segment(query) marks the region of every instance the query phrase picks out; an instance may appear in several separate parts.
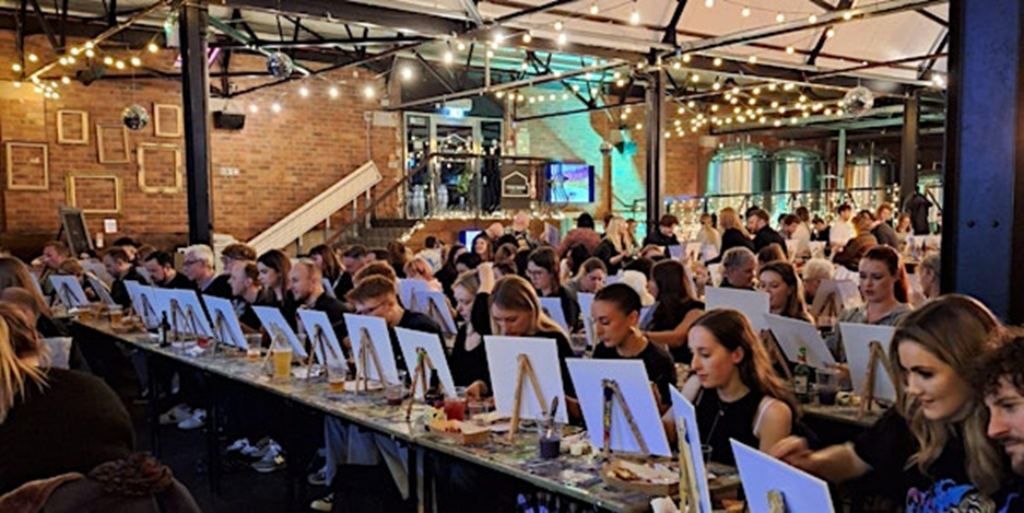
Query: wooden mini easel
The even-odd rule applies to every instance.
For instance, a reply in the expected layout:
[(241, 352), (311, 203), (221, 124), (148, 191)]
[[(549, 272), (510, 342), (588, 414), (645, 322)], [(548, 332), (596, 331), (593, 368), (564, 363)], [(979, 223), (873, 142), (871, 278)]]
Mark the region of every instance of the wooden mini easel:
[[(375, 347), (367, 329), (361, 327), (360, 332), (361, 342), (358, 356), (360, 365), (358, 365), (356, 381), (356, 391), (358, 394), (361, 384), (364, 391), (369, 391), (369, 384), (368, 363), (371, 358), (380, 381), (383, 385), (387, 383), (382, 366), (378, 357)], [(361, 369), (361, 375), (357, 374)]]
[[(143, 310), (139, 315), (143, 318), (143, 322), (148, 328), (149, 324), (145, 319), (152, 319), (152, 325), (158, 325), (161, 321), (157, 317), (156, 312), (151, 303), (147, 294), (140, 292), (140, 300)], [(152, 317), (147, 317), (152, 314)]]
[(60, 294), (62, 296), (62, 300), (69, 309), (74, 308), (77, 306), (74, 301), (77, 296), (70, 288), (66, 283), (61, 283)]
[(520, 423), (520, 413), (522, 402), (523, 389), (525, 384), (524, 380), (528, 378), (533, 389), (537, 400), (545, 417), (548, 413), (546, 403), (538, 380), (530, 362), (529, 357), (525, 354), (518, 355), (518, 364), (517, 377), (511, 422), (508, 438), (508, 442), (513, 442)]
[[(447, 322), (445, 322), (447, 318), (441, 313), (440, 307), (432, 297), (428, 297), (427, 300), (426, 310), (427, 310), (426, 314), (437, 322), (446, 336), (451, 336), (456, 334), (452, 333)], [(446, 309), (447, 305), (445, 305)]]
[[(411, 391), (409, 402), (406, 409), (406, 420), (408, 421), (411, 417), (412, 407), (415, 400), (415, 395), (418, 384), (421, 384), (424, 391), (425, 396), (429, 386), (427, 379), (427, 370), (433, 371), (435, 368), (429, 355), (422, 347), (416, 347), (417, 361), (413, 373)], [(446, 393), (443, 383), (439, 383), (442, 393)]]
[(680, 477), (679, 486), (680, 502), (679, 511), (685, 513), (700, 513), (700, 494), (695, 467), (693, 463), (692, 452), (687, 439), (687, 431), (684, 417), (676, 417), (678, 454)]
[(769, 513), (785, 513), (789, 510), (786, 505), (785, 499), (781, 491), (772, 489), (767, 492), (768, 509)]
[(227, 328), (227, 323), (224, 315), (222, 311), (218, 310), (215, 317), (213, 326), (214, 332), (213, 342), (210, 353), (211, 355), (215, 355), (221, 342), (225, 342), (230, 338), (233, 344), (236, 348), (240, 348), (241, 344)]
[(324, 355), (324, 361), (321, 361), (323, 375), (328, 377), (329, 369), (327, 360), (334, 358), (336, 362), (341, 359), (335, 352), (332, 346), (328, 341), (323, 329), (320, 325), (315, 325), (314, 332), (311, 343), (312, 354), (308, 360), (307, 365), (307, 374), (306, 378), (310, 379), (312, 375), (312, 366), (315, 358), (318, 360), (316, 347), (320, 348), (319, 354)]
[(604, 427), (603, 450), (606, 457), (611, 455), (611, 439), (613, 412), (613, 406), (614, 402), (618, 403), (626, 419), (632, 433), (641, 450), (641, 454), (648, 457), (650, 453), (645, 441), (616, 380), (610, 379), (603, 379), (602, 384), (604, 403)]
[(785, 357), (779, 343), (770, 330), (761, 330), (761, 338), (770, 357), (771, 361), (782, 369), (784, 376), (788, 381), (792, 382), (793, 378), (788, 361)]
[(172, 330), (175, 336), (175, 341), (181, 341), (180, 336), (182, 332), (179, 329), (179, 318), (182, 322), (182, 326), (188, 331), (184, 332), (199, 337), (198, 324), (198, 319), (192, 305), (188, 305), (187, 311), (182, 308), (176, 299), (171, 299), (170, 304), (172, 323)]
[(888, 376), (892, 383), (896, 383), (895, 374), (892, 364), (882, 347), (881, 343), (877, 341), (871, 341), (869, 345), (870, 353), (866, 374), (866, 379), (857, 417), (859, 419), (863, 418), (864, 414), (871, 408), (871, 404), (874, 400), (875, 384), (877, 377), (875, 370), (876, 364), (880, 363)]

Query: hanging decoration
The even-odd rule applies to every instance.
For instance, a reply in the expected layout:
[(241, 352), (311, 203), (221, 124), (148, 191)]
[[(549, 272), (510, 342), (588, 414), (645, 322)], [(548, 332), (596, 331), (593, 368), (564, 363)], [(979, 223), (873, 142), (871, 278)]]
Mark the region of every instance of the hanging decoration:
[(269, 56), (267, 62), (267, 67), (272, 76), (279, 79), (284, 79), (289, 77), (293, 74), (295, 67), (293, 60), (286, 54), (277, 50)]
[(847, 93), (844, 98), (843, 103), (843, 107), (848, 114), (855, 117), (860, 117), (867, 113), (874, 105), (874, 94), (867, 88), (862, 86), (858, 86)]
[(123, 110), (122, 114), (123, 122), (126, 127), (131, 130), (136, 131), (143, 129), (149, 124), (150, 117), (146, 109), (138, 104), (133, 104)]

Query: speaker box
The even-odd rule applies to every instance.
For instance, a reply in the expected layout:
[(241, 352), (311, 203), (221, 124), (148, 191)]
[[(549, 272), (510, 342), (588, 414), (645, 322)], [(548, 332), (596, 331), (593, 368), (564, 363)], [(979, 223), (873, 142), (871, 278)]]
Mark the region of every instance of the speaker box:
[(218, 129), (235, 130), (239, 130), (243, 128), (245, 124), (245, 114), (224, 112), (225, 111), (217, 111), (213, 113), (214, 128)]

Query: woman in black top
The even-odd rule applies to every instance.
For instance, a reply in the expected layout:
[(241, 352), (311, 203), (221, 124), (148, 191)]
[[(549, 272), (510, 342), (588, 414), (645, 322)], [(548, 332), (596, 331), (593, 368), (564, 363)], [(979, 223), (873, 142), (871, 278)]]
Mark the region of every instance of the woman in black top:
[(116, 394), (99, 379), (80, 372), (45, 368), (45, 353), (25, 316), (9, 303), (0, 303), (0, 456), (0, 495), (18, 487), (28, 481), (74, 471), (86, 473), (98, 464), (130, 456), (134, 442), (130, 417)]
[(666, 410), (671, 404), (671, 399), (669, 385), (676, 385), (676, 373), (672, 357), (665, 348), (650, 341), (639, 329), (639, 318), (642, 305), (639, 294), (626, 284), (618, 283), (604, 288), (596, 293), (592, 308), (592, 313), (597, 336), (601, 343), (594, 348), (593, 359), (639, 359), (643, 361), (661, 410)]
[(342, 266), (335, 253), (332, 249), (325, 245), (318, 245), (311, 249), (309, 255), (320, 270), (323, 278), (329, 282), (332, 294), (339, 284), (342, 274)]
[(831, 482), (838, 483), (868, 475), (875, 492), (889, 497), (897, 504), (905, 504), (908, 513), (957, 510), (1002, 511), (991, 497), (1000, 487), (1005, 478), (1005, 463), (998, 445), (986, 436), (988, 412), (980, 395), (967, 380), (976, 361), (996, 344), (992, 335), (1000, 331), (1000, 323), (982, 304), (966, 296), (948, 295), (929, 302), (906, 316), (898, 326), (889, 349), (889, 358), (895, 371), (895, 381), (903, 389), (896, 404), (867, 432), (851, 444), (835, 446), (811, 453), (803, 439), (789, 437), (770, 451), (774, 456)]
[(753, 240), (743, 225), (737, 212), (732, 207), (727, 207), (720, 212), (719, 219), (719, 225), (722, 230), (722, 242), (719, 252), (719, 256), (708, 261), (707, 264), (720, 263), (722, 258), (726, 251), (734, 247), (745, 247), (753, 252), (754, 248)]
[(693, 353), (692, 370), (693, 374), (684, 386), (683, 393), (695, 406), (702, 445), (711, 446), (710, 460), (730, 465), (735, 462), (729, 439), (733, 438), (765, 452), (790, 434), (799, 412), (792, 393), (774, 372), (767, 352), (742, 313), (729, 309), (717, 309), (708, 312), (696, 320), (688, 336), (690, 349)]
[(664, 260), (653, 265), (647, 287), (656, 300), (652, 312), (641, 326), (651, 340), (667, 348), (676, 362), (689, 363), (692, 356), (687, 347), (687, 334), (694, 321), (703, 314), (705, 306), (702, 302), (696, 300), (689, 280), (685, 274), (684, 264), (676, 260)]
[(625, 264), (627, 264), (636, 248), (629, 247), (625, 239), (625, 223), (623, 219), (618, 217), (612, 217), (607, 226), (605, 234), (601, 242), (594, 251), (594, 256), (602, 260), (606, 265), (609, 275), (616, 275)]
[(553, 248), (546, 245), (531, 252), (526, 269), (526, 274), (536, 290), (539, 296), (544, 298), (555, 297), (559, 298), (562, 309), (565, 316), (564, 320), (570, 331), (575, 331), (581, 326), (579, 305), (573, 295), (562, 286), (559, 271), (559, 260)]
[(454, 303), (454, 299), (452, 293), (452, 286), (459, 274), (456, 268), (456, 260), (461, 255), (467, 253), (467, 247), (456, 244), (449, 249), (445, 262), (441, 269), (435, 274), (435, 278), (440, 282), (447, 297)]
[(260, 304), (281, 307), (290, 302), (290, 294), (288, 290), (288, 281), (291, 269), (290, 259), (281, 251), (275, 249), (260, 255), (257, 260), (257, 265), (259, 273), (259, 281), (263, 288), (264, 297), (260, 300)]
[(459, 275), (453, 286), (456, 309), (465, 321), (459, 328), (448, 361), (451, 373), (456, 386), (469, 386), (479, 381), (489, 388), (491, 383), (486, 351), (482, 335), (490, 333), (489, 323), (479, 327), (472, 322), (472, 313), (480, 287), (480, 280), (477, 269)]

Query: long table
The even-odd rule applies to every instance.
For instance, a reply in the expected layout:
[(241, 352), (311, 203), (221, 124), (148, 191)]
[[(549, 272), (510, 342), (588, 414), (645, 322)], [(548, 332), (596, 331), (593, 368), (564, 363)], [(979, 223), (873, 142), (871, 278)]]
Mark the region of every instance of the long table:
[[(506, 442), (503, 437), (492, 436), (487, 443), (471, 446), (459, 445), (442, 436), (422, 430), (422, 417), (427, 414), (427, 408), (419, 403), (414, 406), (411, 420), (406, 420), (405, 407), (388, 406), (382, 392), (332, 393), (323, 379), (271, 379), (262, 368), (261, 363), (244, 357), (225, 354), (190, 356), (180, 349), (160, 347), (149, 333), (117, 333), (106, 320), (75, 321), (77, 325), (103, 337), (127, 344), (152, 356), (162, 357), (216, 376), (234, 381), (297, 403), (337, 418), (386, 435), (417, 448), (446, 455), (493, 470), (551, 492), (589, 504), (605, 511), (630, 513), (649, 510), (649, 498), (641, 493), (627, 491), (607, 486), (600, 477), (601, 459), (584, 456), (576, 457), (566, 455), (554, 460), (541, 460), (538, 456), (538, 434), (526, 431), (518, 434), (514, 443)], [(740, 485), (735, 469), (712, 464), (711, 470), (717, 477), (710, 482), (712, 492), (732, 490)], [(211, 460), (218, 458), (220, 453), (208, 447)], [(215, 433), (208, 443), (217, 444), (214, 424), (208, 430)], [(210, 461), (212, 474), (218, 472), (217, 461)], [(216, 415), (210, 414), (207, 422), (216, 422)], [(410, 472), (411, 479), (418, 473)], [(421, 488), (410, 486), (411, 491)]]

